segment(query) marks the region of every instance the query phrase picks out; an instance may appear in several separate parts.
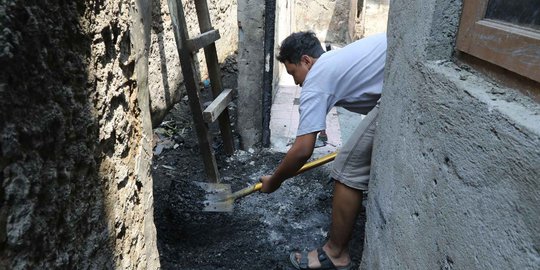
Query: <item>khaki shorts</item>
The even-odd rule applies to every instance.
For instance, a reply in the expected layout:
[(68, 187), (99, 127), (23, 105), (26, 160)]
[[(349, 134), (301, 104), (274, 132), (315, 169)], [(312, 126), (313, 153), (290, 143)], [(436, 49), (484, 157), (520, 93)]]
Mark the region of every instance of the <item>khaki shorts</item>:
[(339, 151), (337, 156), (333, 163), (333, 168), (331, 174), (332, 178), (352, 188), (362, 190), (367, 190), (370, 177), (371, 157), (377, 117), (379, 109), (379, 105), (377, 104), (360, 123), (355, 131)]

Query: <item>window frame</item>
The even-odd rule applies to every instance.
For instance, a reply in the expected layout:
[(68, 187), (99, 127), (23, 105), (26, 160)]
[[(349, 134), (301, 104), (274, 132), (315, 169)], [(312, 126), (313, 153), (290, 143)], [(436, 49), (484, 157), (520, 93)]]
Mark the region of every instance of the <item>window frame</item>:
[(458, 50), (494, 64), (540, 83), (540, 31), (531, 28), (527, 28), (504, 22), (484, 18), (489, 0), (464, 0), (461, 18), (457, 37), (456, 46)]

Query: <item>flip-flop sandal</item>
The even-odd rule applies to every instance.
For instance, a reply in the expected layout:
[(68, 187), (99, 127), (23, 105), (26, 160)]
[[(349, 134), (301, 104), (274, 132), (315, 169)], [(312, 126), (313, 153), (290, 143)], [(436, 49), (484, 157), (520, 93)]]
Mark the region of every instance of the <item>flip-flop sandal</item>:
[(309, 268), (308, 263), (308, 252), (306, 251), (301, 252), (300, 262), (297, 261), (296, 256), (296, 252), (292, 252), (289, 257), (290, 261), (295, 268), (295, 269), (304, 270), (314, 269), (319, 270), (352, 270), (352, 262), (350, 262), (346, 266), (336, 267), (332, 262), (324, 250), (321, 247), (317, 249), (318, 258), (321, 265), (319, 268)]
[(318, 148), (326, 146), (327, 143), (318, 139), (317, 139), (315, 143), (314, 148)]

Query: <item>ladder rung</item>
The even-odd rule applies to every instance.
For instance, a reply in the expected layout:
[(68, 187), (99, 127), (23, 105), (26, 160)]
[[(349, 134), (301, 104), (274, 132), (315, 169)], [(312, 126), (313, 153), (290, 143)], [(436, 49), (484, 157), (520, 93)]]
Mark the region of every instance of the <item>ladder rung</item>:
[(232, 94), (231, 96), (232, 89), (224, 89), (226, 90), (222, 91), (218, 97), (203, 111), (203, 117), (205, 121), (205, 122), (210, 123), (214, 122), (219, 116), (227, 106), (232, 99)]
[(189, 51), (195, 52), (202, 48), (203, 48), (211, 44), (220, 39), (220, 35), (218, 30), (215, 29), (201, 34), (193, 38), (186, 41), (186, 45)]

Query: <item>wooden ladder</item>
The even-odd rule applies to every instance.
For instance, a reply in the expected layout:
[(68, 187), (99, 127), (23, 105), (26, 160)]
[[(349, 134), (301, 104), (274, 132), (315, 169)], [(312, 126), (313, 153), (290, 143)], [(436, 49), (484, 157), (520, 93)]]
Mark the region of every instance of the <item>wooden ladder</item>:
[[(217, 55), (215, 43), (220, 37), (219, 31), (212, 28), (210, 17), (206, 0), (194, 0), (201, 34), (195, 37), (190, 39), (188, 34), (186, 21), (181, 0), (168, 0), (168, 4), (183, 75), (193, 119), (196, 129), (199, 145), (205, 168), (206, 173), (210, 182), (219, 182), (219, 175), (213, 149), (212, 150), (211, 141), (208, 130), (208, 124), (218, 120), (225, 151), (230, 156), (234, 151), (234, 147), (227, 106), (232, 98), (231, 89), (223, 89), (222, 85), (220, 68)], [(199, 86), (200, 77), (195, 68), (195, 54), (203, 47), (205, 56), (214, 100), (204, 111), (199, 96)]]

